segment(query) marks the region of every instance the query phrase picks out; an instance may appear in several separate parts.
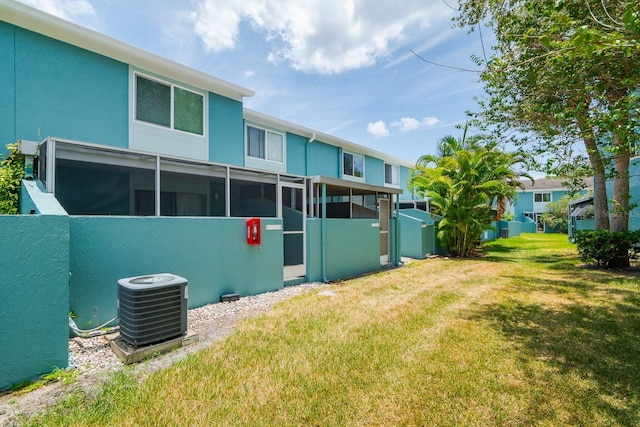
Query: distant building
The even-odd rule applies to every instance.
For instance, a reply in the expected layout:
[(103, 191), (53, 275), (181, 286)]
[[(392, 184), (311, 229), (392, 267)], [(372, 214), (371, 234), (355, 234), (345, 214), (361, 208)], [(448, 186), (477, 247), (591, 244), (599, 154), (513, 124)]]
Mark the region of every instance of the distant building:
[[(542, 215), (547, 209), (549, 203), (557, 200), (565, 195), (569, 192), (567, 186), (563, 184), (567, 180), (559, 179), (538, 179), (533, 182), (526, 180), (522, 182), (523, 189), (517, 191), (516, 196), (512, 205), (508, 207), (507, 212), (513, 213), (515, 217), (514, 220), (524, 222), (535, 222), (537, 231), (542, 232), (552, 232), (553, 230), (547, 228), (542, 219)], [(589, 178), (584, 180), (586, 188), (593, 188), (592, 179)]]

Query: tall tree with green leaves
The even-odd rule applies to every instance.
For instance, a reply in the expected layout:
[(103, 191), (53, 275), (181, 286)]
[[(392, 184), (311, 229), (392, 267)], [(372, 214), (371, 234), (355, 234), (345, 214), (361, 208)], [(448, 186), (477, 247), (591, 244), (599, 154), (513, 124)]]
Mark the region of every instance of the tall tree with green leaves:
[[(573, 194), (567, 194), (547, 204), (545, 212), (542, 215), (542, 219), (546, 225), (557, 232), (566, 233), (568, 232), (569, 220), (569, 206), (571, 202), (585, 197), (585, 194), (581, 193), (577, 193)], [(582, 215), (583, 218), (593, 218), (593, 207), (590, 207), (589, 212)]]
[(420, 158), (411, 173), (409, 187), (420, 195), (428, 197), (430, 206), (434, 209), (436, 214), (442, 217), (438, 225), (438, 237), (452, 255), (462, 257), (468, 256), (480, 240), (482, 233), (491, 227), (491, 223), (495, 218), (491, 211), (494, 203), (500, 205), (502, 200), (512, 200), (520, 183), (520, 177), (527, 175), (514, 172), (513, 167), (523, 161), (520, 156), (502, 151), (493, 143), (486, 143), (481, 136), (466, 137), (466, 128), (463, 137), (458, 139), (448, 135), (439, 141), (436, 155), (425, 155)]
[[(479, 122), (500, 137), (515, 129), (527, 137), (517, 141), (520, 147), (537, 156), (548, 153), (546, 166), (551, 174), (564, 175), (574, 170), (582, 157), (575, 152), (584, 152), (595, 180), (596, 228), (619, 231), (628, 229), (629, 199), (629, 159), (636, 152), (638, 141), (638, 107), (640, 103), (640, 7), (637, 0), (627, 0), (603, 2), (599, 0), (525, 0), (516, 2), (497, 0), (462, 0), (459, 25), (475, 25), (484, 21), (494, 30), (497, 40), (493, 55), (481, 76), (488, 97), (482, 101)], [(612, 211), (608, 212), (605, 180), (613, 178)]]

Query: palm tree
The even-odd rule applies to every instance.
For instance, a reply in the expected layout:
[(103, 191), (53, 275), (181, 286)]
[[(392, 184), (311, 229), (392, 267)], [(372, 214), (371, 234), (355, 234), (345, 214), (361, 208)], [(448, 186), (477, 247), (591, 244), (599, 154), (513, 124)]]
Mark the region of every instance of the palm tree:
[(513, 169), (515, 165), (524, 162), (520, 156), (500, 150), (495, 143), (485, 142), (482, 136), (467, 137), (466, 130), (460, 140), (448, 135), (439, 141), (436, 155), (425, 155), (420, 158), (411, 173), (409, 187), (421, 194), (427, 196), (436, 214), (443, 218), (438, 225), (438, 237), (448, 248), (452, 255), (463, 257), (468, 256), (479, 240), (483, 232), (491, 227), (491, 223), (495, 218), (491, 212), (492, 204), (497, 203), (499, 214), (503, 212), (507, 200), (513, 200), (522, 176), (530, 178), (527, 174), (516, 173)]

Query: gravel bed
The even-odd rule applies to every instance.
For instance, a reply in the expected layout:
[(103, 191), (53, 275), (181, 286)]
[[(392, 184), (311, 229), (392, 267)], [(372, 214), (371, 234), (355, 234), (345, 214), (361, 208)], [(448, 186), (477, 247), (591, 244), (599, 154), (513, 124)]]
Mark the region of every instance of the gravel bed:
[[(122, 368), (123, 364), (113, 352), (104, 336), (96, 336), (89, 338), (70, 338), (69, 343), (69, 367), (76, 369), (77, 378), (70, 386), (55, 382), (25, 394), (6, 393), (0, 396), (0, 426), (16, 426), (20, 416), (29, 416), (52, 405), (61, 398), (79, 389), (91, 394), (97, 391), (101, 382), (112, 372)], [(133, 366), (141, 377), (154, 370), (163, 368), (193, 352), (197, 351), (208, 346), (213, 342), (229, 335), (238, 321), (244, 318), (266, 312), (278, 302), (306, 292), (327, 289), (329, 285), (321, 283), (307, 283), (295, 286), (289, 286), (277, 291), (241, 298), (237, 301), (211, 304), (188, 311), (188, 329), (198, 335), (198, 342)]]

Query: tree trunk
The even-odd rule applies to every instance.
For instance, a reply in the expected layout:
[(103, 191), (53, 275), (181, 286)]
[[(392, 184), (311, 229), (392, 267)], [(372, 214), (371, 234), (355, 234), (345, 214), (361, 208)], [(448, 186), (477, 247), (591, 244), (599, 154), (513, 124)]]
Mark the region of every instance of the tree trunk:
[(616, 258), (615, 258), (607, 263), (606, 268), (611, 268), (615, 269), (620, 268), (629, 268), (630, 266), (630, 261), (629, 256), (620, 256)]
[(616, 149), (614, 160), (615, 172), (613, 191), (613, 205), (611, 211), (612, 216), (611, 223), (611, 231), (628, 231), (630, 191), (629, 175), (630, 151), (624, 142), (620, 139), (618, 135), (613, 135), (613, 144)]
[(583, 139), (594, 175), (594, 207), (595, 225), (596, 229), (600, 229), (609, 230), (610, 226), (609, 218), (608, 201), (606, 186), (606, 178), (605, 169), (601, 155), (594, 137), (589, 136), (583, 136)]

